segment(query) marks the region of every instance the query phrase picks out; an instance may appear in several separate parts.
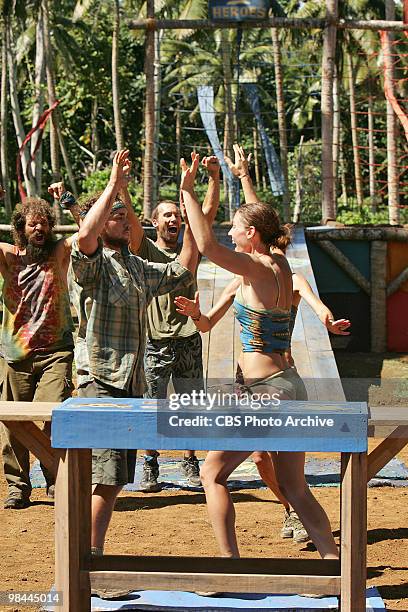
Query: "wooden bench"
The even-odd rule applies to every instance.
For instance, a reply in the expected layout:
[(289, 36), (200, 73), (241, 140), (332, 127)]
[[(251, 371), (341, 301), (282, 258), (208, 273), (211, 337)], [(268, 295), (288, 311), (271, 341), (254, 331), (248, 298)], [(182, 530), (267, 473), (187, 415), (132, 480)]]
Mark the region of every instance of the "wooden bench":
[[(283, 426), (270, 426), (265, 434), (264, 428), (256, 425), (247, 433), (242, 426), (216, 429), (216, 423), (199, 427), (191, 425), (173, 431), (170, 420), (185, 418), (186, 411), (176, 412), (168, 409), (169, 402), (152, 400), (92, 399), (72, 398), (53, 410), (52, 441), (58, 457), (58, 474), (55, 499), (56, 558), (55, 589), (64, 593), (63, 611), (74, 610), (81, 612), (90, 610), (90, 589), (145, 589), (203, 591), (223, 591), (245, 593), (288, 593), (311, 592), (340, 595), (342, 612), (359, 612), (365, 610), (366, 556), (366, 522), (367, 412), (364, 404), (329, 402), (282, 402), (279, 408), (270, 407), (255, 413), (257, 418), (273, 415), (275, 419), (282, 417)], [(218, 559), (198, 557), (179, 558), (108, 555), (98, 558), (90, 558), (91, 460), (90, 447), (107, 448), (140, 448), (146, 446), (163, 449), (182, 449), (193, 446), (199, 450), (264, 450), (341, 452), (342, 465), (341, 482), (341, 560), (255, 559)], [(294, 419), (307, 417), (333, 420), (334, 426), (313, 426), (295, 430), (284, 426), (285, 419), (290, 416)], [(231, 415), (231, 411), (206, 411), (199, 408), (198, 412), (215, 420), (216, 415)], [(254, 417), (254, 411), (243, 409), (242, 416)]]

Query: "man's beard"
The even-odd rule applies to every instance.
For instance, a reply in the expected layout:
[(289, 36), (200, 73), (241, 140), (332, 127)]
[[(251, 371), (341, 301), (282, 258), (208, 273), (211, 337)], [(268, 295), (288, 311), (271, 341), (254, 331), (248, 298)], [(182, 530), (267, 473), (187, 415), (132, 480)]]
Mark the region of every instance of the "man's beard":
[(32, 263), (40, 263), (46, 261), (49, 257), (54, 247), (55, 242), (51, 234), (45, 236), (44, 244), (40, 245), (36, 245), (28, 239), (26, 247), (26, 253), (28, 260)]

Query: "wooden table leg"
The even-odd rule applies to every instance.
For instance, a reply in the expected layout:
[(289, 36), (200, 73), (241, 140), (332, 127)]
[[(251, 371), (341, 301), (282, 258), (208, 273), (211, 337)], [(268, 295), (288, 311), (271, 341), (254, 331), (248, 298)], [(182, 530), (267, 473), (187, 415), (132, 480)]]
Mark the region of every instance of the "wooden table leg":
[(341, 589), (340, 608), (341, 612), (366, 612), (366, 558), (367, 536), (367, 453), (342, 453), (342, 472), (341, 517)]
[(90, 551), (91, 513), (91, 451), (86, 449), (80, 450), (72, 449), (58, 451), (58, 467), (55, 491), (55, 585), (56, 591), (62, 592), (63, 602), (60, 612), (90, 612), (91, 608), (90, 599), (90, 586), (89, 579), (81, 582), (81, 571), (89, 569)]

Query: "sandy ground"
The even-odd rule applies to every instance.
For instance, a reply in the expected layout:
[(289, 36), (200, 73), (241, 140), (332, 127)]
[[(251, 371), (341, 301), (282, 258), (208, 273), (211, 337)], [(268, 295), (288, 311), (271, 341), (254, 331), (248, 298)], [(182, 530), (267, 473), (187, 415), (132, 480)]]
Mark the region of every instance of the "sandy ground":
[[(217, 549), (207, 515), (203, 493), (176, 491), (149, 495), (126, 492), (119, 497), (106, 541), (106, 552), (119, 554), (188, 555), (217, 556)], [(54, 521), (53, 502), (47, 499), (43, 488), (33, 491), (31, 507), (21, 511), (4, 511), (0, 503), (0, 590), (48, 591), (53, 582), (54, 542)], [(382, 487), (368, 490), (368, 585), (377, 585), (389, 611), (408, 611), (408, 529), (405, 525), (408, 499), (408, 488)], [(315, 558), (319, 556), (311, 544), (297, 545), (291, 541), (279, 539), (283, 513), (281, 507), (268, 490), (246, 490), (233, 493), (237, 516), (237, 530), (242, 556)], [(339, 489), (312, 489), (327, 512), (337, 539), (339, 526)], [(401, 376), (408, 373), (408, 360), (404, 357), (393, 369), (385, 358), (386, 375)], [(22, 611), (35, 610), (31, 607), (4, 607), (0, 606), (0, 612), (8, 610)], [(0, 501), (6, 495), (4, 479), (0, 473)], [(408, 450), (406, 449), (398, 456), (408, 464)]]

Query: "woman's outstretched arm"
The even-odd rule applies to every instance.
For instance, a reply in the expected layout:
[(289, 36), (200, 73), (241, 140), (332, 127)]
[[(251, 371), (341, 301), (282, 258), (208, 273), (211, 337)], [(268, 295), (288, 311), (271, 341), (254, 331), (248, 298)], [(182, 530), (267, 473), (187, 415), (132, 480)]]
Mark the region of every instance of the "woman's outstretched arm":
[(220, 297), (216, 303), (207, 314), (201, 313), (199, 299), (199, 294), (197, 291), (193, 301), (183, 296), (179, 296), (175, 298), (174, 302), (177, 307), (177, 312), (184, 315), (192, 318), (198, 330), (204, 333), (210, 331), (229, 309), (233, 302), (237, 290), (242, 281), (239, 276), (231, 281), (227, 287), (223, 291)]

